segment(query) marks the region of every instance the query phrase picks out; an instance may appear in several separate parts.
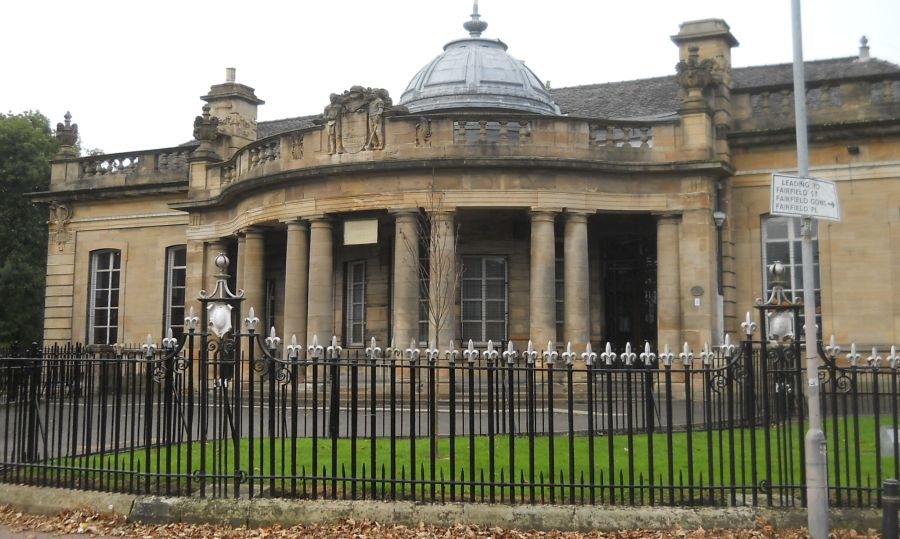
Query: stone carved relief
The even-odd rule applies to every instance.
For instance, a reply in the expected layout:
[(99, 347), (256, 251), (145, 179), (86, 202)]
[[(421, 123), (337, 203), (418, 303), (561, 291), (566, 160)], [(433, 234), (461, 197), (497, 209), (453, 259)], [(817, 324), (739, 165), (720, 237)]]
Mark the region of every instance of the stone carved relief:
[(70, 237), (68, 226), (71, 220), (72, 214), (71, 208), (67, 205), (56, 202), (50, 203), (50, 220), (55, 229), (54, 234), (54, 239), (57, 245), (58, 252), (62, 252), (66, 243), (69, 241)]
[(295, 134), (290, 137), (290, 149), (292, 158), (296, 160), (302, 159), (304, 150), (304, 134)]
[(231, 136), (237, 136), (250, 139), (255, 139), (257, 128), (257, 121), (245, 118), (236, 112), (231, 112), (223, 118), (219, 120), (219, 127), (221, 133)]
[(416, 147), (431, 147), (431, 137), (432, 133), (431, 124), (431, 119), (422, 116), (416, 124)]
[(690, 47), (688, 61), (682, 60), (676, 66), (679, 84), (690, 94), (692, 90), (702, 90), (714, 82), (713, 72), (716, 67), (715, 61), (710, 59), (699, 60), (699, 47)]
[(387, 91), (383, 89), (364, 88), (360, 86), (353, 86), (342, 94), (331, 94), (329, 105), (325, 107), (322, 119), (316, 122), (325, 126), (325, 136), (328, 154), (354, 153), (384, 149), (384, 116), (387, 111), (406, 111), (405, 107), (394, 107)]

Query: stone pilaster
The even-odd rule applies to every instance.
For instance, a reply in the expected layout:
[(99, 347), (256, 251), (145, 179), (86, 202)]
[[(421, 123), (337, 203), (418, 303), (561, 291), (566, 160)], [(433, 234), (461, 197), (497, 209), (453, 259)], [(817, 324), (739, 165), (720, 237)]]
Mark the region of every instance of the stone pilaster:
[(681, 240), (679, 248), (682, 301), (682, 338), (698, 351), (706, 343), (714, 345), (720, 342), (721, 337), (716, 329), (718, 325), (718, 313), (716, 263), (716, 231), (711, 211), (708, 207), (683, 212), (681, 224)]
[(290, 344), (291, 336), (296, 335), (299, 343), (306, 345), (309, 272), (309, 251), (308, 226), (299, 220), (294, 220), (287, 223), (287, 235), (285, 265), (284, 308), (282, 335), (285, 343)]
[[(200, 317), (200, 312), (201, 305), (198, 299), (201, 290), (210, 291), (207, 284), (208, 264), (212, 264), (212, 258), (206, 255), (206, 246), (205, 242), (196, 240), (188, 240), (186, 244), (186, 264), (185, 289), (185, 316), (187, 316), (192, 306), (196, 316)], [(183, 321), (173, 321), (173, 323), (179, 323)]]
[(418, 212), (412, 209), (395, 211), (395, 232), (393, 269), (392, 336), (398, 346), (406, 346), (413, 340), (418, 341), (419, 301), (419, 247), (420, 241), (417, 224)]
[(313, 336), (317, 335), (321, 345), (326, 346), (335, 332), (334, 321), (333, 229), (331, 221), (324, 217), (318, 217), (310, 220), (309, 284), (308, 291), (307, 345), (311, 344)]
[(251, 306), (254, 310), (255, 314), (260, 320), (258, 332), (268, 333), (268, 322), (265, 318), (265, 300), (264, 265), (264, 235), (262, 231), (252, 228), (244, 231), (244, 242), (239, 252), (239, 259), (238, 263), (239, 273), (238, 288), (244, 290), (245, 298), (242, 307), (242, 318), (246, 317)]
[(682, 325), (681, 304), (681, 285), (679, 248), (680, 224), (680, 215), (666, 214), (657, 216), (657, 337), (659, 350), (668, 343), (675, 354), (679, 350), (682, 340), (681, 329)]
[(575, 212), (566, 214), (566, 219), (564, 235), (564, 256), (565, 340), (572, 343), (576, 350), (582, 350), (590, 339), (589, 282), (588, 276), (589, 272), (587, 226), (588, 212)]
[(456, 300), (459, 286), (458, 264), (456, 254), (457, 233), (455, 223), (455, 214), (451, 211), (436, 211), (430, 213), (431, 227), (429, 250), (429, 343), (434, 342), (437, 347), (446, 347), (457, 335)]
[(555, 212), (540, 210), (532, 210), (531, 215), (530, 283), (530, 337), (536, 347), (544, 348), (550, 340), (555, 341), (556, 336), (555, 317), (555, 255), (554, 222)]

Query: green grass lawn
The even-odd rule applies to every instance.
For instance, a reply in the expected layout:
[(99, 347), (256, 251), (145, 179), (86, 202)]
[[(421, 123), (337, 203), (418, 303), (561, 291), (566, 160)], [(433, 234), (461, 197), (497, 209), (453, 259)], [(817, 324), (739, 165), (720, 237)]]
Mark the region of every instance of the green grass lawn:
[[(375, 439), (376, 471), (371, 473), (371, 439), (358, 439), (354, 448), (348, 439), (338, 439), (336, 457), (333, 463), (331, 439), (318, 439), (318, 456), (314, 474), (312, 439), (274, 439), (274, 469), (270, 462), (270, 439), (242, 439), (239, 444), (240, 466), (258, 484), (266, 486), (271, 475), (300, 477), (304, 490), (312, 487), (312, 477), (334, 479), (342, 488), (350, 477), (381, 480), (393, 478), (407, 481), (396, 490), (408, 493), (414, 475), (416, 480), (458, 481), (457, 491), (469, 492), (465, 482), (487, 480), (508, 485), (496, 487), (496, 495), (508, 497), (511, 468), (517, 496), (522, 492), (522, 483), (537, 482), (545, 486), (535, 496), (550, 498), (549, 484), (554, 482), (556, 498), (569, 496), (570, 476), (576, 485), (591, 484), (607, 487), (595, 494), (608, 496), (614, 486), (636, 485), (635, 498), (649, 498), (651, 484), (655, 487), (654, 496), (675, 494), (683, 499), (687, 485), (704, 488), (705, 496), (727, 496), (727, 491), (714, 487), (734, 484), (744, 491), (768, 478), (765, 470), (770, 467), (773, 492), (798, 494), (789, 488), (800, 484), (802, 470), (800, 451), (802, 436), (795, 422), (789, 428), (768, 428), (771, 449), (766, 452), (765, 429), (721, 430), (672, 433), (671, 442), (664, 431), (652, 435), (613, 435), (611, 442), (608, 436), (593, 436), (593, 468), (590, 464), (590, 437), (583, 435), (573, 436), (570, 462), (570, 438), (564, 435), (534, 437), (532, 450), (527, 436), (514, 438), (514, 470), (510, 465), (510, 437), (497, 435), (492, 442), (487, 436), (455, 437), (452, 474), (450, 438), (437, 438), (436, 458), (432, 470), (430, 438), (416, 438), (414, 461), (410, 438), (397, 439), (393, 448), (389, 438)], [(142, 471), (156, 472), (189, 474), (199, 469), (204, 450), (207, 474), (226, 476), (234, 474), (235, 448), (232, 440), (214, 440), (203, 447), (198, 443), (149, 450), (141, 450), (111, 455), (81, 457), (56, 461), (67, 466)], [(853, 420), (839, 420), (839, 448), (829, 439), (829, 485), (869, 487), (879, 485), (878, 464), (883, 478), (897, 476), (897, 464), (891, 454), (876, 460), (876, 435), (873, 417), (861, 417), (858, 424), (859, 436), (855, 436)], [(418, 483), (417, 491), (431, 492), (428, 484)], [(833, 423), (825, 424), (827, 436), (833, 437)], [(289, 488), (279, 477), (275, 489)], [(474, 443), (475, 461), (470, 461), (470, 443)], [(390, 491), (390, 484), (377, 484), (378, 490)], [(616, 498), (626, 493), (628, 489), (615, 489)], [(839, 475), (835, 475), (835, 457), (839, 459)], [(574, 496), (587, 496), (579, 486)], [(493, 475), (490, 459), (493, 454)]]

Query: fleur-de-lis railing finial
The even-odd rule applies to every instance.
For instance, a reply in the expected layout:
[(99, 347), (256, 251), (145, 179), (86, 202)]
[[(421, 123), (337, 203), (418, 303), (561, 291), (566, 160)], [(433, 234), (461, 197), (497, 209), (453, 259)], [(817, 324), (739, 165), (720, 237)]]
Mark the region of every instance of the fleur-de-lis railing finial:
[(455, 364), (459, 358), (460, 352), (456, 349), (454, 340), (450, 340), (449, 347), (445, 352), (445, 356), (450, 364)]
[(632, 352), (632, 350), (630, 342), (626, 342), (625, 351), (622, 353), (621, 358), (626, 366), (632, 366), (636, 358), (636, 354)]
[(692, 365), (694, 359), (694, 355), (691, 351), (689, 346), (687, 342), (684, 342), (683, 347), (683, 351), (679, 354), (679, 358), (686, 367)]
[(338, 345), (337, 339), (334, 334), (332, 337), (330, 346), (326, 349), (329, 359), (340, 359), (343, 349), (342, 347)]
[(850, 352), (847, 353), (846, 359), (850, 363), (851, 367), (858, 367), (859, 361), (861, 356), (857, 352), (855, 343), (851, 343)]
[(708, 366), (712, 364), (715, 357), (715, 353), (710, 350), (708, 342), (704, 342), (704, 345), (700, 355), (702, 365)]
[(274, 351), (279, 347), (281, 343), (281, 339), (276, 335), (276, 330), (274, 326), (271, 326), (269, 336), (265, 338), (264, 342), (267, 348), (274, 354)]
[(897, 354), (896, 350), (896, 346), (892, 345), (890, 351), (890, 355), (886, 359), (888, 363), (892, 369), (897, 369), (900, 365), (900, 355)]
[(478, 350), (474, 348), (474, 344), (472, 339), (469, 339), (467, 347), (463, 352), (463, 357), (470, 363), (474, 363), (478, 359), (480, 354)]
[(725, 333), (724, 339), (724, 343), (720, 346), (723, 356), (729, 359), (733, 358), (736, 350), (736, 346), (731, 343), (730, 336), (728, 333)]
[(549, 365), (553, 365), (558, 358), (558, 352), (556, 351), (552, 341), (548, 341), (547, 347), (543, 353), (543, 359), (545, 364)]
[(148, 333), (146, 343), (141, 346), (141, 347), (144, 352), (144, 354), (147, 359), (151, 359), (156, 351), (157, 347), (153, 342), (151, 334)]
[(166, 336), (163, 338), (162, 343), (163, 348), (168, 350), (173, 349), (177, 346), (178, 340), (174, 338), (173, 333), (170, 326), (166, 331)]
[(406, 358), (412, 363), (416, 363), (420, 356), (420, 351), (417, 346), (415, 339), (411, 339), (410, 343), (410, 347), (405, 350)]
[(835, 336), (832, 334), (830, 337), (829, 345), (825, 346), (824, 350), (828, 356), (831, 361), (834, 362), (841, 351), (840, 346), (836, 345), (835, 340)]
[(615, 361), (618, 355), (612, 351), (611, 342), (606, 342), (605, 350), (600, 356), (606, 366), (611, 366)]
[(523, 353), (523, 357), (528, 365), (533, 365), (537, 358), (538, 352), (534, 348), (532, 340), (529, 340), (526, 349)]
[(378, 358), (382, 351), (380, 347), (378, 347), (375, 337), (371, 337), (370, 346), (365, 349), (366, 358), (373, 361)]
[(435, 363), (439, 357), (440, 353), (439, 349), (436, 347), (436, 343), (432, 340), (429, 346), (425, 349), (426, 354), (426, 358), (429, 363)]
[[(385, 350), (385, 358), (387, 359), (396, 360), (397, 359), (396, 354), (397, 349), (395, 343), (395, 339), (394, 341), (393, 337), (389, 345)], [(402, 349), (400, 354), (402, 356)]]
[(645, 345), (644, 350), (639, 356), (643, 363), (647, 366), (651, 366), (656, 359), (656, 355), (652, 351), (649, 342), (645, 340)]
[(193, 305), (189, 310), (189, 314), (184, 320), (184, 325), (185, 329), (189, 332), (194, 332), (199, 322), (199, 318), (195, 314)]
[(322, 355), (324, 352), (324, 348), (318, 343), (318, 339), (317, 334), (313, 335), (312, 343), (308, 347), (309, 358), (315, 360), (322, 359)]
[(665, 344), (663, 351), (659, 357), (665, 367), (671, 367), (674, 361), (674, 354), (670, 350), (669, 344)]
[(571, 366), (573, 365), (577, 355), (572, 349), (572, 344), (570, 340), (566, 346), (566, 351), (562, 355), (563, 360), (565, 361), (566, 365)]
[(255, 312), (253, 307), (250, 307), (248, 311), (248, 315), (245, 319), (245, 323), (248, 331), (251, 332), (255, 332), (260, 321), (258, 317), (255, 316)]
[(290, 360), (298, 360), (300, 352), (303, 348), (302, 345), (298, 344), (296, 334), (292, 334), (290, 344), (286, 348), (287, 354)]
[(487, 348), (484, 353), (483, 356), (485, 359), (492, 362), (497, 360), (499, 357), (499, 353), (494, 348), (492, 340), (489, 340), (487, 344)]
[(598, 357), (597, 353), (593, 352), (592, 347), (590, 342), (588, 342), (585, 348), (585, 352), (581, 355), (585, 365), (589, 367), (595, 365)]
[(509, 340), (507, 346), (507, 350), (503, 352), (503, 356), (507, 363), (511, 365), (515, 363), (516, 358), (518, 357), (518, 352), (515, 350), (514, 345), (512, 340)]
[(878, 369), (882, 358), (878, 354), (877, 349), (874, 345), (872, 348), (871, 355), (867, 359), (870, 367), (874, 369)]
[(747, 311), (745, 321), (741, 323), (741, 327), (748, 339), (748, 340), (752, 337), (755, 332), (757, 328), (757, 324), (754, 322), (750, 311)]

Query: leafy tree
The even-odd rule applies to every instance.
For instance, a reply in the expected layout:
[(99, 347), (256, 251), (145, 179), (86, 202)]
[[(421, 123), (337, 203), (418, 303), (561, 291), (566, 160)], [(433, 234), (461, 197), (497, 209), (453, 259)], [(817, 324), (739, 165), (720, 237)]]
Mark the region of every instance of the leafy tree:
[(31, 192), (46, 190), (49, 184), (50, 168), (48, 160), (54, 156), (57, 146), (48, 119), (38, 112), (29, 111), (19, 114), (0, 114), (0, 343), (40, 341), (43, 323), (43, 306), (47, 245), (47, 208), (33, 204), (25, 195)]

